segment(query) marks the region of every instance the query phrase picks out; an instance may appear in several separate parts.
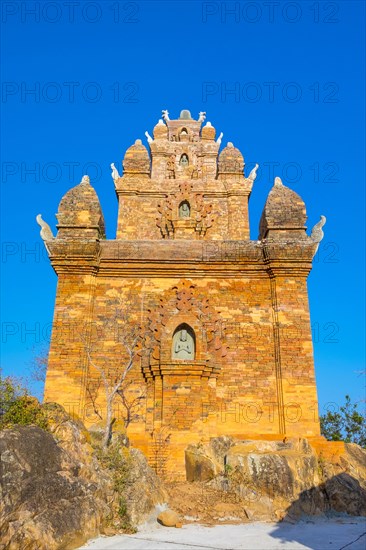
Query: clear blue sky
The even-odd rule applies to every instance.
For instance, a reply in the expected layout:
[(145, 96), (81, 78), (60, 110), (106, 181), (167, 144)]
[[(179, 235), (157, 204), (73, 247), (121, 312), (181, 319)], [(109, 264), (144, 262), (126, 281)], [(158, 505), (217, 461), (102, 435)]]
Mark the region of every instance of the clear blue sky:
[(365, 380), (356, 373), (364, 368), (365, 303), (364, 298), (365, 229), (364, 130), (365, 117), (364, 50), (365, 3), (361, 1), (333, 2), (167, 2), (124, 2), (110, 1), (90, 2), (80, 0), (76, 3), (52, 2), (2, 2), (2, 227), (2, 356), (5, 373), (25, 374), (32, 358), (34, 345), (39, 348), (49, 335), (57, 280), (44, 251), (35, 217), (40, 212), (55, 230), (55, 214), (62, 195), (88, 172), (100, 198), (106, 221), (108, 239), (115, 236), (117, 204), (109, 167), (112, 161), (119, 167), (126, 148), (154, 126), (165, 107), (174, 117), (185, 107), (195, 115), (202, 109), (218, 131), (224, 131), (223, 144), (231, 140), (244, 153), (247, 173), (257, 161), (261, 168), (250, 199), (251, 238), (257, 238), (260, 214), (275, 174), (301, 195), (306, 202), (310, 229), (322, 213), (327, 216), (325, 236), (308, 282), (314, 336), (316, 372), (321, 408), (329, 401), (340, 403), (347, 392), (355, 401), (363, 398)]

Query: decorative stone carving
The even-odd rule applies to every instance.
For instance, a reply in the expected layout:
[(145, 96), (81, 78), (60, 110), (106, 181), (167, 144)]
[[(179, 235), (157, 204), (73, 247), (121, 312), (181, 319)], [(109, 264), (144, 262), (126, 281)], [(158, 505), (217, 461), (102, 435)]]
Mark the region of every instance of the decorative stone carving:
[(258, 163), (257, 165), (256, 163), (255, 166), (251, 171), (248, 177), (253, 183), (256, 178), (257, 176), (257, 171), (259, 167)]
[(194, 360), (195, 354), (195, 345), (194, 338), (192, 334), (192, 330), (186, 325), (181, 325), (176, 331), (173, 337), (172, 348), (172, 358), (180, 360)]
[(166, 177), (169, 179), (174, 179), (175, 177), (175, 159), (174, 155), (172, 155), (167, 162), (166, 171)]
[[(193, 185), (189, 182), (181, 182), (179, 186), (179, 192), (166, 198), (164, 202), (158, 204), (158, 216), (156, 222), (162, 234), (163, 238), (174, 238), (176, 229), (179, 219), (185, 218), (191, 220), (191, 225), (187, 230), (195, 233), (197, 237), (204, 237), (207, 231), (212, 225), (214, 221), (214, 214), (212, 211), (212, 204), (205, 201), (202, 194), (193, 192)], [(190, 209), (189, 216), (183, 216), (180, 207), (184, 202), (188, 203)]]
[(110, 167), (112, 168), (112, 178), (114, 181), (121, 177), (114, 163), (111, 163)]
[(224, 134), (223, 133), (222, 131), (216, 141), (217, 144), (220, 145), (221, 145), (222, 139)]
[(40, 233), (41, 238), (46, 242), (55, 238), (52, 231), (49, 225), (42, 219), (42, 214), (37, 214), (36, 219), (37, 223), (39, 224), (41, 228)]
[(181, 157), (179, 162), (180, 166), (182, 166), (184, 168), (188, 166), (189, 166), (189, 160), (187, 154), (183, 153)]
[(275, 177), (274, 184), (274, 186), (279, 187), (283, 186), (283, 183), (280, 177)]
[(204, 121), (206, 117), (206, 112), (199, 112), (199, 117), (198, 122), (202, 122), (200, 123), (204, 122)]
[(314, 242), (320, 243), (324, 236), (322, 229), (326, 222), (326, 217), (322, 215), (320, 217), (320, 221), (312, 227), (311, 237)]
[(189, 218), (190, 216), (190, 210), (189, 203), (186, 201), (184, 201), (180, 204), (179, 209), (179, 217), (182, 218)]
[[(145, 340), (141, 350), (143, 374), (148, 378), (159, 372), (156, 366), (160, 364), (162, 357), (162, 350), (166, 345), (171, 346), (173, 359), (182, 359), (184, 348), (187, 354), (185, 359), (196, 360), (195, 350), (196, 346), (193, 329), (191, 329), (192, 340), (188, 338), (190, 327), (183, 323), (179, 324), (180, 314), (189, 315), (200, 328), (199, 335), (202, 340), (201, 363), (203, 359), (206, 365), (203, 369), (206, 376), (216, 376), (221, 368), (221, 361), (227, 355), (228, 349), (226, 343), (225, 324), (219, 313), (211, 307), (209, 300), (198, 295), (195, 284), (188, 280), (182, 280), (162, 295), (159, 307), (152, 310), (148, 310), (147, 325), (141, 332)], [(166, 333), (166, 325), (176, 316), (177, 320), (177, 327), (174, 332), (172, 344), (162, 341), (170, 336)], [(186, 342), (190, 342), (190, 348), (193, 352), (193, 358), (189, 354), (188, 346)], [(187, 335), (181, 333), (183, 329), (187, 330)]]
[(162, 116), (165, 122), (169, 121), (170, 120), (169, 115), (169, 114), (168, 110), (162, 110)]
[(153, 138), (150, 135), (148, 131), (145, 131), (145, 135), (149, 144), (153, 142)]
[(324, 236), (324, 232), (322, 231), (322, 227), (325, 225), (326, 221), (326, 217), (322, 215), (320, 217), (320, 221), (315, 224), (311, 232), (311, 238), (317, 245), (314, 254), (315, 255), (318, 249), (319, 245), (322, 240)]

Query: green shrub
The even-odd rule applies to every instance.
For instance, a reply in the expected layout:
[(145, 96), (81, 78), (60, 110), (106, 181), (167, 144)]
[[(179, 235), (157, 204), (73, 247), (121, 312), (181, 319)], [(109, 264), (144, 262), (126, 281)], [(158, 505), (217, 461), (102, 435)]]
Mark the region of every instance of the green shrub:
[(10, 427), (14, 425), (36, 425), (43, 429), (48, 429), (48, 424), (47, 417), (40, 404), (36, 398), (28, 395), (27, 390), (22, 383), (11, 377), (7, 377), (0, 380), (0, 428), (2, 429)]

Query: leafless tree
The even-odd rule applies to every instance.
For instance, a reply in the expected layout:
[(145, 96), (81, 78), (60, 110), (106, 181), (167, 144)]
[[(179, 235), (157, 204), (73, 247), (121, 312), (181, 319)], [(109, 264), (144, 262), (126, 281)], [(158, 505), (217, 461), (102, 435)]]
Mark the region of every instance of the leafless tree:
[[(105, 425), (102, 445), (104, 450), (108, 447), (111, 437), (114, 420), (114, 409), (116, 397), (120, 397), (126, 409), (127, 417), (125, 424), (132, 421), (132, 411), (136, 409), (138, 403), (135, 399), (131, 404), (126, 395), (126, 390), (129, 384), (126, 379), (134, 364), (136, 357), (142, 353), (144, 340), (140, 324), (131, 318), (132, 302), (131, 296), (124, 300), (116, 291), (107, 301), (107, 310), (102, 318), (97, 319), (96, 326), (96, 334), (92, 334), (94, 330), (89, 330), (88, 334), (83, 333), (82, 338), (89, 364), (99, 375), (104, 392), (106, 404), (105, 413)], [(109, 355), (106, 347), (101, 348), (99, 343), (101, 339), (109, 340), (113, 339), (113, 349)], [(120, 356), (120, 362), (116, 364), (116, 350)]]

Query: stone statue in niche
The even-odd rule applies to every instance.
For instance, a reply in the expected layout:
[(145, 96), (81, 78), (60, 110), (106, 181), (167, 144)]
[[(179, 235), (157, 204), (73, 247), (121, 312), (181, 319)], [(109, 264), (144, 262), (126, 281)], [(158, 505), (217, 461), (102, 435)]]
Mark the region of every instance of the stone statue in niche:
[(194, 338), (186, 328), (182, 328), (176, 332), (173, 337), (172, 356), (173, 359), (189, 360), (189, 359), (193, 360), (195, 351)]
[(180, 166), (184, 168), (188, 167), (189, 163), (189, 161), (188, 156), (184, 153), (181, 157), (179, 162)]
[(179, 207), (179, 217), (182, 218), (189, 218), (190, 216), (190, 207), (188, 202), (186, 201), (185, 201), (181, 203)]

